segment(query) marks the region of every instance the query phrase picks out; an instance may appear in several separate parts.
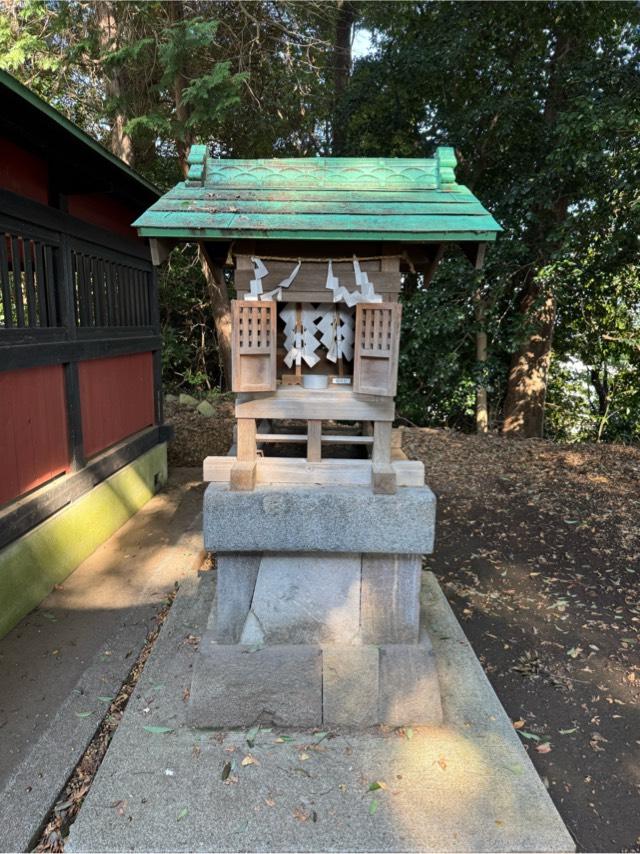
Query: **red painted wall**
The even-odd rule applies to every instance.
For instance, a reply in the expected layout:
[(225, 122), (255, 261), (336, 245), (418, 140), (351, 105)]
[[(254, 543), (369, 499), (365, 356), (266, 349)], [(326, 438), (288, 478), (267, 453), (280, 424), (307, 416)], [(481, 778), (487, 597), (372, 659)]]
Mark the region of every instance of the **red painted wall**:
[(48, 201), (48, 166), (44, 160), (26, 151), (8, 139), (0, 136), (0, 188), (19, 194), (46, 205)]
[(0, 505), (10, 501), (61, 474), (69, 470), (68, 428), (66, 415), (64, 374), (62, 365), (56, 365), (14, 371), (0, 372)]
[(134, 221), (138, 215), (135, 211), (116, 199), (96, 193), (71, 195), (67, 197), (67, 209), (69, 214), (85, 221), (122, 236), (139, 240), (136, 230), (130, 227), (130, 223)]
[(90, 360), (78, 363), (84, 448), (86, 457), (92, 456), (132, 434), (154, 424), (153, 372), (152, 353), (144, 353), (103, 359)]
[[(49, 203), (48, 192), (48, 165), (45, 160), (27, 151), (7, 138), (0, 137), (0, 188), (26, 197), (45, 205)], [(67, 200), (67, 210), (70, 215), (109, 231), (131, 239), (139, 240), (137, 233), (130, 225), (140, 213), (117, 199), (107, 195), (98, 193), (68, 195)]]

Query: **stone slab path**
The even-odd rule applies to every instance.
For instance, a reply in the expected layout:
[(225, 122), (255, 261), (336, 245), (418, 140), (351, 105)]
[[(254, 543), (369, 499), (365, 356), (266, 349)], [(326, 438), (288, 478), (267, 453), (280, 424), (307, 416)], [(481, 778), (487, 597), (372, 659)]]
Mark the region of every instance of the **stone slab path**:
[(190, 730), (185, 721), (194, 652), (193, 637), (203, 634), (215, 588), (215, 572), (184, 582), (93, 785), (69, 834), (66, 852), (125, 851), (572, 851), (573, 843), (432, 575), (424, 575), (423, 613), (431, 628), (438, 662), (447, 726), (408, 730), (376, 729), (359, 733), (251, 731), (217, 732)]
[(26, 850), (69, 775), (91, 739), (100, 720), (139, 654), (157, 612), (176, 582), (195, 575), (202, 558), (201, 509), (203, 487), (200, 469), (173, 469), (166, 490), (154, 497), (0, 642), (0, 851)]

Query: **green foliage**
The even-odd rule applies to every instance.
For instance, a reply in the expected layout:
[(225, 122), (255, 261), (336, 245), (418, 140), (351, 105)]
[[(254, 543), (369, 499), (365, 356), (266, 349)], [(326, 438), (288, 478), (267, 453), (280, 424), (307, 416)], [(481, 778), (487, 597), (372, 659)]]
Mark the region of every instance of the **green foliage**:
[(211, 314), (206, 285), (194, 246), (181, 250), (176, 250), (171, 254), (168, 264), (163, 267), (159, 282), (160, 310), (163, 340), (162, 366), (164, 382), (167, 388), (174, 390), (180, 389), (202, 391), (217, 387), (219, 382), (219, 367), (215, 331), (211, 322)]
[[(627, 438), (635, 429), (620, 414), (634, 404), (622, 379), (637, 365), (639, 329), (638, 178), (640, 171), (640, 14), (635, 3), (437, 3), (370, 3), (363, 7), (364, 20), (373, 32), (375, 51), (356, 65), (349, 91), (349, 152), (354, 155), (430, 156), (435, 144), (455, 144), (459, 159), (458, 180), (469, 185), (506, 229), (490, 251), (481, 287), (485, 295), (491, 353), (482, 374), (491, 396), (496, 424), (513, 354), (536, 334), (535, 311), (551, 293), (556, 305), (555, 363), (577, 358), (595, 376), (608, 368), (609, 393), (624, 395), (618, 408), (610, 401), (610, 414), (601, 430), (602, 415), (591, 414), (587, 432), (592, 437)], [(473, 295), (479, 285), (472, 271), (443, 266), (425, 295), (419, 288), (405, 303), (406, 325), (413, 339), (404, 343), (401, 404), (420, 423), (470, 423), (472, 383), (478, 374), (472, 337), (475, 326)], [(555, 371), (553, 395), (568, 375)], [(577, 434), (585, 434), (582, 415), (576, 414)], [(524, 293), (532, 294), (526, 312), (520, 308)], [(556, 416), (549, 420), (550, 432), (560, 430)]]
[[(341, 153), (358, 156), (431, 157), (437, 144), (456, 145), (459, 182), (469, 185), (505, 228), (480, 275), (452, 251), (427, 289), (417, 275), (406, 281), (399, 386), (399, 410), (412, 422), (473, 429), (475, 385), (482, 383), (489, 393), (492, 426), (498, 426), (514, 354), (536, 335), (535, 309), (551, 295), (556, 309), (546, 427), (549, 436), (570, 440), (638, 441), (640, 426), (640, 268), (637, 236), (640, 231), (640, 9), (636, 3), (525, 2), (521, 3), (399, 2), (355, 3), (360, 25), (372, 31), (373, 53), (358, 60), (339, 103), (334, 95), (335, 34), (339, 5), (325, 2), (148, 2), (90, 3), (27, 0), (0, 8), (0, 66), (8, 69), (105, 144), (114, 144), (114, 128), (129, 137), (134, 166), (163, 189), (181, 178), (180, 162), (193, 139), (208, 141), (218, 155), (241, 157), (302, 156), (329, 153), (333, 121), (345, 124)], [(213, 388), (219, 383), (218, 358), (206, 289), (194, 252), (174, 252), (161, 283), (166, 379), (172, 387)], [(489, 347), (488, 362), (477, 365), (475, 305), (479, 294), (485, 307)]]

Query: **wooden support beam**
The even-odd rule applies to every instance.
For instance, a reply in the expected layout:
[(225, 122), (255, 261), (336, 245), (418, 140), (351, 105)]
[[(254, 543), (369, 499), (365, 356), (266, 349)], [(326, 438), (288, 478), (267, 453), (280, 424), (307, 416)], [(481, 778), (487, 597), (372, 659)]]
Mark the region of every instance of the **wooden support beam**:
[(168, 257), (176, 243), (175, 241), (170, 241), (162, 239), (150, 238), (149, 241), (149, 245), (151, 256), (153, 266), (160, 266)]
[(275, 393), (258, 394), (254, 393), (241, 393), (237, 395), (235, 413), (237, 418), (295, 419), (303, 420), (316, 419), (327, 419), (327, 412), (333, 420), (348, 420), (393, 421), (395, 415), (394, 398), (367, 394), (356, 394), (348, 387), (337, 387), (310, 391), (299, 386), (280, 386)]
[(392, 429), (391, 448), (391, 457), (392, 461), (403, 460), (407, 460), (408, 458), (402, 448), (403, 434), (403, 427)]
[(392, 422), (374, 422), (374, 441), (372, 453), (372, 487), (375, 494), (395, 494), (397, 490), (397, 481), (395, 469), (391, 466)]
[[(308, 434), (288, 434), (257, 433), (256, 438), (257, 444), (266, 443), (280, 443), (284, 444), (291, 443), (298, 444), (302, 443), (306, 444), (308, 440)], [(322, 434), (320, 440), (324, 444), (344, 444), (373, 445), (373, 438), (369, 436), (361, 436), (345, 434)]]
[(458, 245), (473, 267), (477, 270), (482, 269), (484, 262), (487, 244), (486, 242), (471, 243), (461, 242)]
[(397, 490), (397, 479), (395, 470), (390, 464), (386, 465), (374, 465), (372, 467), (372, 489), (375, 494), (396, 494)]
[(375, 464), (390, 464), (391, 458), (392, 422), (386, 422), (376, 421), (374, 424), (372, 462)]
[[(372, 482), (372, 465), (369, 460), (337, 459), (325, 459), (317, 463), (309, 463), (303, 459), (292, 457), (261, 457), (256, 460), (256, 484), (325, 485), (337, 485), (370, 487)], [(207, 482), (228, 483), (233, 467), (238, 464), (234, 456), (208, 456), (203, 463), (203, 480)], [(424, 486), (424, 466), (420, 461), (408, 460), (398, 460), (390, 464), (396, 474), (398, 487)]]
[(313, 419), (307, 422), (307, 461), (312, 463), (315, 462), (320, 462), (322, 458), (321, 449), (322, 425), (322, 421)]
[(240, 462), (236, 461), (231, 467), (229, 477), (229, 482), (231, 491), (253, 491), (256, 481), (256, 462)]
[(241, 418), (237, 420), (237, 455), (238, 461), (245, 462), (250, 462), (255, 460), (257, 456), (256, 439), (257, 436), (255, 419), (245, 418)]
[(256, 461), (257, 457), (256, 436), (256, 420), (244, 418), (237, 421), (237, 460), (232, 466), (229, 477), (230, 489), (234, 491), (253, 491), (256, 481)]

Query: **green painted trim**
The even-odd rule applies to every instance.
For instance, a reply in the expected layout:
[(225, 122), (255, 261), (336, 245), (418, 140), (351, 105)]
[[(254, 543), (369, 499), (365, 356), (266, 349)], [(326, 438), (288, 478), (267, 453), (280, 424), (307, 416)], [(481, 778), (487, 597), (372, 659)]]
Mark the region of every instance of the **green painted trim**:
[(359, 233), (355, 230), (351, 233), (340, 231), (322, 231), (286, 230), (271, 232), (267, 230), (249, 229), (173, 228), (169, 224), (166, 228), (152, 227), (138, 227), (138, 234), (143, 237), (172, 238), (172, 237), (190, 240), (217, 239), (275, 239), (343, 241), (358, 241), (396, 242), (400, 241), (417, 243), (434, 242), (450, 242), (471, 241), (494, 242), (496, 238), (496, 231), (447, 231), (418, 233), (414, 232), (367, 232)]
[(96, 152), (146, 189), (159, 196), (161, 191), (130, 167), (119, 158), (110, 152), (54, 108), (5, 71), (0, 69), (0, 84), (6, 87), (58, 124), (62, 128)]
[(93, 489), (19, 539), (0, 551), (0, 638), (12, 629), (20, 620), (43, 600), (57, 583), (61, 583), (65, 578), (133, 515), (154, 495), (158, 485), (167, 481), (167, 444), (162, 442), (108, 478)]

